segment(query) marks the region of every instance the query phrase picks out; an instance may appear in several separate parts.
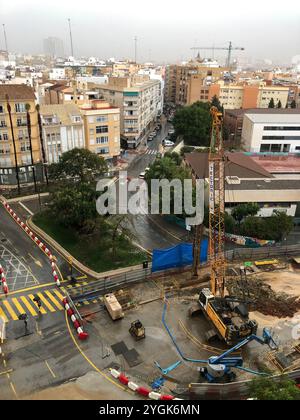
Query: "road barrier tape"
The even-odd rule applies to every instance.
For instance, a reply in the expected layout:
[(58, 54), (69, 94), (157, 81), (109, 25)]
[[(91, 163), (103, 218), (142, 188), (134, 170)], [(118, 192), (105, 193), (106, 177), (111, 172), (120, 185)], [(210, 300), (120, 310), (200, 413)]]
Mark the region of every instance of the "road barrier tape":
[(88, 333), (84, 332), (82, 325), (76, 315), (74, 311), (71, 307), (67, 298), (65, 296), (62, 301), (63, 307), (64, 305), (65, 310), (70, 318), (73, 324), (73, 325), (77, 332), (78, 338), (83, 341), (87, 339), (88, 337)]
[(6, 278), (5, 275), (4, 270), (1, 264), (0, 265), (0, 273), (2, 286), (3, 292), (6, 296), (8, 295), (9, 291)]
[(120, 372), (115, 369), (110, 369), (110, 372), (112, 376), (116, 379), (118, 379), (120, 383), (126, 386), (131, 390), (144, 397), (154, 400), (162, 400), (166, 401), (177, 400), (181, 400), (178, 398), (173, 397), (175, 396), (169, 395), (165, 395), (158, 392), (152, 391), (147, 389), (146, 387), (140, 386), (131, 381), (126, 375)]
[(56, 259), (51, 252), (47, 247), (30, 229), (17, 215), (9, 205), (7, 202), (2, 203), (7, 211), (16, 222), (23, 230), (33, 241), (44, 253), (49, 259), (50, 261), (52, 270), (53, 278), (55, 282), (58, 287), (60, 286), (60, 281), (59, 277), (57, 273), (57, 268), (55, 263)]

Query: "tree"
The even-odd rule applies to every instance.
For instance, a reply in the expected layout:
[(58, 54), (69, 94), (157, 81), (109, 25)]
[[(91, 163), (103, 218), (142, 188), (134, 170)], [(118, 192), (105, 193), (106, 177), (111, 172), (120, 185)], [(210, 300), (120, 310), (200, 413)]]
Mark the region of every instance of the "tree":
[(268, 108), (275, 108), (275, 103), (273, 98), (270, 99), (272, 100), (270, 100)]
[(250, 385), (249, 388), (251, 398), (258, 400), (300, 400), (300, 389), (297, 388), (295, 382), (285, 377), (282, 377), (279, 382), (276, 382), (272, 379), (264, 377), (262, 377), (253, 380)]
[(296, 102), (294, 99), (291, 103), (291, 108), (294, 109), (296, 108)]
[(96, 201), (98, 197), (98, 194), (92, 186), (83, 183), (75, 186), (65, 186), (54, 192), (50, 199), (49, 210), (54, 219), (64, 226), (67, 227), (71, 227), (75, 229), (86, 233), (90, 233), (95, 229), (98, 216), (96, 205)]
[(259, 209), (259, 207), (257, 203), (245, 203), (247, 204), (242, 204), (235, 207), (231, 213), (233, 218), (240, 224), (245, 217), (249, 216), (254, 216), (258, 213)]
[(107, 165), (104, 159), (86, 149), (80, 149), (76, 148), (63, 154), (60, 158), (58, 163), (50, 165), (49, 170), (49, 175), (51, 179), (59, 180), (64, 179), (77, 180), (81, 183), (87, 183), (95, 181), (98, 177), (103, 175), (107, 170)]
[(114, 261), (117, 255), (118, 245), (118, 241), (121, 234), (128, 239), (132, 241), (135, 237), (134, 230), (134, 226), (132, 218), (130, 215), (115, 215), (110, 217), (108, 220), (109, 229), (111, 238), (112, 252), (112, 257)]
[(183, 136), (184, 139), (187, 145), (194, 146), (209, 146), (210, 142), (211, 122), (210, 107), (210, 103), (198, 102), (192, 105), (180, 108), (176, 113), (173, 121), (174, 127), (178, 136)]
[(25, 106), (27, 119), (27, 128), (29, 143), (31, 160), (31, 164), (32, 168), (34, 185), (35, 189), (35, 192), (37, 192), (37, 185), (36, 174), (35, 170), (33, 153), (32, 138), (31, 118), (30, 113), (30, 104), (27, 103)]
[(282, 108), (282, 104), (280, 99), (277, 105), (277, 108), (280, 109)]

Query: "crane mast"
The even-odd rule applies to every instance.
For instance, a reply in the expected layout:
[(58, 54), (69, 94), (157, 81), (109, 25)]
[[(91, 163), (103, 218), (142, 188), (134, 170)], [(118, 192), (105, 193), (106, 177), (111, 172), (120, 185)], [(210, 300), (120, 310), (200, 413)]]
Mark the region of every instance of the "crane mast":
[(211, 279), (211, 291), (216, 296), (224, 297), (225, 289), (226, 259), (225, 261), (225, 222), (224, 218), (225, 208), (225, 159), (223, 143), (222, 130), (223, 116), (216, 107), (211, 107), (212, 123), (212, 129), (210, 150), (209, 159), (209, 247), (210, 257)]

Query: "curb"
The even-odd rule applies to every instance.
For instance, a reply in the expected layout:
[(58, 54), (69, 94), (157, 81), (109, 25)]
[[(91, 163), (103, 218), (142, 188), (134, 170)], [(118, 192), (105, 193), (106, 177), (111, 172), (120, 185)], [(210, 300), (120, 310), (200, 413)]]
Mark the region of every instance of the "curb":
[(182, 400), (171, 395), (167, 395), (158, 393), (141, 386), (138, 385), (133, 382), (127, 377), (122, 373), (114, 369), (110, 369), (110, 372), (112, 376), (116, 379), (118, 379), (120, 383), (126, 386), (131, 390), (135, 392), (141, 396), (154, 400), (159, 401)]
[(57, 273), (56, 260), (55, 256), (52, 253), (46, 246), (43, 242), (41, 242), (34, 232), (32, 232), (29, 228), (17, 215), (12, 209), (7, 202), (3, 202), (3, 205), (5, 209), (6, 209), (8, 213), (21, 228), (39, 248), (49, 259), (51, 264), (52, 271), (53, 277), (55, 282), (58, 287), (60, 286), (60, 281)]
[(31, 218), (27, 219), (27, 223), (31, 230), (34, 231), (55, 249), (59, 253), (67, 260), (71, 258), (73, 262), (73, 266), (83, 273), (96, 280), (103, 280), (108, 277), (112, 277), (118, 275), (127, 274), (140, 268), (142, 264), (134, 266), (127, 268), (123, 268), (102, 273), (98, 273), (90, 269), (77, 260), (66, 250), (57, 242), (39, 227), (35, 225)]

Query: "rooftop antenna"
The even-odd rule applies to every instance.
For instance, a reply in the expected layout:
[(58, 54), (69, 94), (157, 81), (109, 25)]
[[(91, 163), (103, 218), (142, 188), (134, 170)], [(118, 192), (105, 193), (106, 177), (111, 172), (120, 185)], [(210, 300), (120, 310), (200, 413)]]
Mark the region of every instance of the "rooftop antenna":
[(134, 37), (135, 45), (135, 64), (137, 64), (137, 49), (138, 37), (136, 36)]
[(70, 36), (71, 50), (71, 54), (73, 58), (74, 56), (73, 40), (72, 36), (71, 21), (71, 20), (72, 19), (68, 18), (69, 28)]
[(5, 47), (7, 54), (8, 52), (8, 48), (7, 37), (6, 33), (5, 24), (1, 25), (3, 26), (4, 37), (5, 43)]

